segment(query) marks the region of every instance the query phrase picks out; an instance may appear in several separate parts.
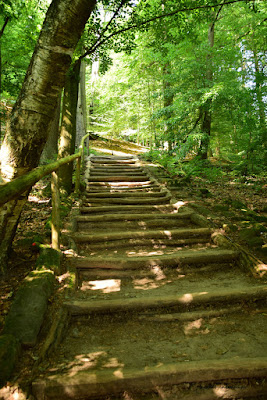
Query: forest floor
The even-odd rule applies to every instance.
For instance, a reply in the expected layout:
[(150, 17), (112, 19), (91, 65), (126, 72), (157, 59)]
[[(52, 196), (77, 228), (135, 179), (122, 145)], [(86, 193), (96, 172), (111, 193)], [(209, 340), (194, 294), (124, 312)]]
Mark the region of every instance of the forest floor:
[[(167, 184), (175, 199), (195, 209), (198, 213), (203, 215), (218, 229), (227, 234), (229, 238), (242, 246), (265, 263), (267, 263), (266, 245), (267, 241), (266, 233), (267, 229), (266, 219), (267, 215), (266, 206), (266, 187), (261, 179), (254, 178), (243, 183), (225, 178), (219, 182), (208, 182), (199, 177), (191, 179), (190, 183), (174, 184), (163, 169), (159, 169), (151, 165), (151, 169), (155, 172), (159, 181)], [(35, 268), (35, 264), (38, 253), (38, 243), (49, 243), (50, 239), (47, 221), (51, 214), (51, 202), (47, 191), (48, 179), (44, 179), (35, 186), (23, 211), (14, 245), (14, 252), (10, 258), (10, 267), (8, 276), (0, 282), (1, 301), (0, 310), (0, 331), (15, 293), (24, 277)], [(120, 141), (94, 141), (90, 147), (99, 154), (141, 154), (145, 152), (145, 148)], [(166, 335), (168, 343), (163, 337), (158, 346), (159, 355), (164, 353), (170, 356), (169, 363), (178, 360), (187, 361), (188, 352), (195, 352), (193, 344), (191, 349), (185, 348), (178, 353), (174, 350), (180, 340), (178, 336), (168, 338), (170, 321), (166, 326)], [(79, 338), (83, 341), (89, 330), (93, 332), (93, 327), (84, 325), (79, 328), (78, 337), (74, 327), (66, 348), (72, 348), (75, 354), (75, 344)], [(128, 320), (129, 329), (132, 333), (131, 340), (140, 340), (140, 327), (144, 325), (142, 321), (134, 321)], [(34, 352), (28, 351), (27, 356), (23, 361), (25, 374), (30, 370), (35, 360)], [(109, 332), (103, 332), (98, 338), (100, 347), (112, 341), (112, 328)], [(235, 318), (235, 325), (236, 331), (245, 331), (245, 322), (237, 311)], [(125, 335), (125, 331), (123, 327), (120, 341), (122, 348), (118, 350), (127, 358), (127, 339)], [(255, 314), (252, 319), (254, 325), (262, 329), (262, 314)], [(203, 343), (204, 331), (203, 331), (201, 346), (206, 350), (213, 351), (209, 347), (209, 340), (207, 335), (207, 343)], [(205, 326), (203, 329), (217, 335), (215, 326)], [(218, 346), (220, 354), (229, 353), (227, 346), (222, 347)], [(157, 337), (157, 331), (153, 332), (152, 325), (148, 322), (148, 328), (153, 336)], [(221, 319), (221, 323), (227, 325), (227, 317)], [(64, 284), (63, 280), (58, 292), (62, 291)], [(95, 321), (95, 325), (102, 325), (102, 318), (100, 322)], [(196, 336), (196, 349), (199, 345), (199, 341)], [(218, 337), (218, 342), (223, 342), (222, 338)], [(229, 326), (229, 330), (233, 331), (233, 326)], [(148, 340), (144, 335), (144, 344)], [(140, 348), (139, 353), (146, 350)], [(154, 347), (151, 339), (150, 346)], [(255, 343), (260, 351), (261, 347)], [(101, 359), (101, 354), (96, 356)], [(133, 357), (133, 366), (135, 361)]]

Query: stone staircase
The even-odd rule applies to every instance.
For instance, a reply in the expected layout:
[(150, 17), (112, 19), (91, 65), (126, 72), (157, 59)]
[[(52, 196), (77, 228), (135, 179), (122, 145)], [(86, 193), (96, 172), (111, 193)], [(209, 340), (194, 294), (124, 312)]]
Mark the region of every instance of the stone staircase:
[(212, 228), (197, 225), (194, 211), (173, 200), (168, 189), (151, 176), (147, 168), (136, 157), (90, 156), (85, 175), (86, 189), (81, 202), (79, 214), (75, 218), (71, 235), (76, 247), (77, 254), (69, 260), (76, 273), (76, 288), (71, 298), (66, 300), (63, 307), (69, 318), (62, 341), (50, 356), (49, 365), (32, 384), (33, 394), (38, 399), (125, 399), (129, 400), (156, 399), (267, 399), (266, 314), (266, 287), (248, 272), (241, 269), (239, 261), (240, 253), (235, 250), (219, 247), (212, 241)]

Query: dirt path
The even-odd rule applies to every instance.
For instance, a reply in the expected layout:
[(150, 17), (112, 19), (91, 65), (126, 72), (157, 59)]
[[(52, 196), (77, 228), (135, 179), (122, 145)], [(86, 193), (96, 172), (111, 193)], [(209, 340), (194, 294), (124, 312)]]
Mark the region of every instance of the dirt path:
[(207, 399), (231, 398), (236, 399), (266, 399), (267, 389), (264, 379), (267, 373), (266, 316), (266, 288), (261, 280), (254, 278), (249, 271), (240, 268), (240, 252), (234, 249), (218, 247), (212, 239), (212, 228), (198, 225), (195, 211), (176, 201), (166, 187), (158, 182), (135, 156), (122, 156), (91, 156), (85, 173), (86, 189), (78, 213), (73, 222), (72, 238), (76, 247), (77, 255), (69, 258), (69, 262), (76, 271), (76, 288), (63, 305), (62, 314), (69, 323), (64, 325), (64, 338), (39, 369), (41, 372), (32, 385), (34, 396), (38, 399)]

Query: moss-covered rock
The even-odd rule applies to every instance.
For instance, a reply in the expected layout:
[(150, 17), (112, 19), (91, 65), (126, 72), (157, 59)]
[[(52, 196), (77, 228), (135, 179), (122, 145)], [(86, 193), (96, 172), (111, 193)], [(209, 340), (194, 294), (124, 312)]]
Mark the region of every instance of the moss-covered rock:
[(5, 334), (1, 336), (0, 337), (0, 388), (4, 385), (10, 376), (12, 372), (20, 349), (20, 346), (18, 342), (14, 336), (10, 334)]
[(8, 335), (12, 335), (24, 345), (31, 346), (35, 345), (39, 331), (41, 327), (45, 313), (47, 308), (48, 300), (53, 291), (55, 279), (53, 272), (46, 270), (35, 270), (28, 275), (19, 289), (11, 306), (9, 314), (7, 315), (4, 328), (3, 333)]

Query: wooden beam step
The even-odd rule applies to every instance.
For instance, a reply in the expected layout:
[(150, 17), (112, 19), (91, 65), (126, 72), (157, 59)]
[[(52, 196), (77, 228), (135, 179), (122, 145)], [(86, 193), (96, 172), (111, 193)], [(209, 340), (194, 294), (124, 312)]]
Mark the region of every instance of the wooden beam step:
[(133, 198), (98, 198), (94, 197), (90, 198), (84, 200), (84, 202), (92, 203), (96, 203), (98, 205), (102, 203), (107, 204), (129, 205), (141, 205), (146, 204), (151, 205), (162, 204), (166, 202), (169, 202), (171, 198), (171, 195), (167, 194), (167, 196), (165, 193), (165, 196), (156, 198), (158, 197), (140, 198), (141, 197)]
[(129, 213), (129, 212), (134, 213), (140, 213), (141, 211), (148, 212), (148, 211), (152, 213), (155, 212), (162, 210), (163, 212), (167, 210), (173, 210), (173, 208), (169, 203), (165, 205), (160, 204), (158, 205), (113, 205), (115, 206), (110, 205), (108, 206), (106, 205), (90, 207), (86, 207), (84, 206), (80, 207), (80, 211), (83, 213), (99, 213), (101, 214), (105, 213), (109, 213), (113, 214), (122, 212)]
[(88, 181), (89, 182), (147, 182), (145, 183), (149, 182), (149, 178), (146, 176), (130, 176), (122, 175), (120, 176), (104, 176), (106, 177), (100, 176), (89, 176)]
[(91, 243), (98, 242), (108, 241), (112, 240), (131, 239), (135, 238), (139, 239), (142, 238), (163, 239), (167, 239), (171, 240), (177, 238), (186, 239), (184, 238), (201, 237), (210, 237), (212, 230), (209, 228), (193, 228), (189, 229), (183, 229), (161, 230), (148, 230), (144, 231), (138, 230), (113, 232), (113, 231), (101, 233), (95, 233), (91, 234), (78, 232), (71, 235), (74, 240), (78, 243), (87, 242)]
[(95, 171), (94, 169), (90, 169), (89, 177), (90, 176), (115, 176), (113, 175), (119, 176), (123, 175), (128, 176), (147, 176), (147, 174), (143, 171), (125, 171), (123, 170), (109, 171), (102, 170), (104, 171)]
[(97, 165), (102, 165), (103, 167), (111, 165), (135, 165), (136, 163), (136, 161), (132, 160), (99, 160), (93, 159), (95, 160), (91, 160), (91, 163)]
[(177, 267), (178, 265), (191, 264), (215, 263), (220, 262), (232, 262), (237, 260), (239, 256), (239, 253), (235, 251), (226, 249), (213, 249), (197, 250), (182, 250), (173, 252), (170, 254), (164, 254), (148, 256), (108, 256), (103, 256), (99, 257), (95, 256), (85, 257), (75, 257), (70, 260), (73, 266), (78, 269), (95, 268), (102, 268), (127, 269), (132, 270), (130, 269), (148, 268), (152, 266)]
[(153, 219), (162, 220), (166, 219), (177, 220), (187, 220), (191, 218), (193, 211), (187, 211), (189, 212), (174, 213), (162, 214), (164, 213), (151, 214), (147, 213), (139, 214), (131, 214), (133, 213), (125, 214), (120, 214), (108, 215), (104, 214), (95, 216), (96, 215), (80, 215), (76, 217), (76, 222), (102, 222), (100, 221), (108, 222), (124, 220), (132, 221), (133, 220), (155, 220)]
[(113, 188), (103, 187), (105, 188), (99, 187), (94, 187), (90, 186), (86, 187), (86, 193), (155, 193), (160, 192), (165, 188), (157, 185), (154, 186), (142, 187), (135, 187), (137, 188), (131, 187), (125, 187)]
[[(150, 248), (152, 252), (154, 247), (160, 248), (162, 246), (164, 249), (191, 245), (196, 244), (206, 244), (210, 242), (210, 237), (204, 238), (198, 238), (176, 239), (171, 240), (157, 239), (132, 239), (101, 242), (102, 243), (85, 243), (81, 244), (81, 248), (90, 251), (118, 249), (118, 248), (123, 249), (127, 248), (131, 251), (133, 246), (138, 247), (143, 247)], [(78, 242), (77, 244), (78, 248), (80, 247)]]
[(86, 197), (87, 199), (94, 198), (128, 198), (153, 197), (163, 197), (169, 194), (168, 193), (165, 189), (165, 191), (148, 193), (147, 192), (141, 193), (140, 192), (134, 193), (135, 192), (127, 193), (103, 193), (99, 192), (89, 193), (91, 192), (86, 193)]
[(156, 219), (142, 220), (138, 220), (124, 221), (126, 220), (114, 221), (110, 221), (107, 225), (107, 221), (100, 221), (95, 223), (89, 222), (77, 222), (77, 231), (82, 232), (88, 232), (96, 233), (100, 231), (104, 231), (107, 232), (107, 230), (112, 231), (137, 230), (141, 231), (155, 229), (157, 230), (182, 228), (184, 229), (193, 228), (197, 228), (197, 226), (189, 222), (189, 220), (185, 221), (181, 219)]
[(125, 182), (119, 182), (121, 181), (115, 182), (100, 182), (102, 181), (96, 182), (90, 182), (87, 178), (87, 184), (91, 186), (89, 187), (96, 187), (111, 188), (113, 189), (123, 187), (133, 188), (138, 187), (147, 188), (145, 187), (150, 187), (151, 185), (155, 185), (155, 181), (151, 179), (147, 181)]
[[(187, 383), (209, 382), (227, 380), (267, 377), (267, 358), (245, 358), (241, 357), (216, 360), (207, 360), (184, 362), (147, 367), (144, 369), (132, 370), (125, 368), (118, 370), (120, 373), (114, 373), (114, 369), (110, 370), (79, 371), (70, 375), (69, 373), (51, 375), (44, 378), (40, 378), (32, 382), (32, 391), (37, 400), (49, 399), (66, 400), (103, 398), (101, 397), (116, 395), (125, 391), (138, 391), (142, 393), (149, 391), (154, 391), (156, 387)], [(244, 398), (238, 396), (234, 398)]]
[(71, 315), (77, 315), (88, 314), (97, 312), (101, 313), (125, 311), (134, 311), (170, 307), (177, 307), (182, 310), (189, 306), (199, 306), (205, 304), (214, 304), (223, 302), (225, 304), (244, 300), (248, 301), (266, 299), (267, 287), (264, 285), (258, 285), (260, 286), (236, 288), (219, 289), (213, 292), (209, 292), (183, 293), (174, 295), (162, 296), (150, 296), (139, 298), (126, 298), (103, 300), (76, 300), (64, 302), (64, 305), (68, 310)]
[(140, 171), (144, 172), (144, 170), (142, 167), (138, 166), (112, 166), (106, 167), (96, 166), (93, 166), (89, 167), (90, 172), (91, 171), (97, 171), (101, 172), (114, 171), (112, 172), (121, 171), (125, 171), (129, 172), (134, 171)]

